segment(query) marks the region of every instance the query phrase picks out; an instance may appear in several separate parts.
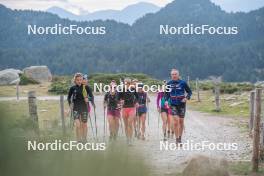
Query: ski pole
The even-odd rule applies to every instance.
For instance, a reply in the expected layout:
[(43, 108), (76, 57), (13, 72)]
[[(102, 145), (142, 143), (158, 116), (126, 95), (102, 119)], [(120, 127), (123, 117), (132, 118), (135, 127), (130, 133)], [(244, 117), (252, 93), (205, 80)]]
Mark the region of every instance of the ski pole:
[(70, 114), (70, 128), (73, 129), (74, 127), (73, 113), (73, 108), (71, 106), (70, 111), (71, 111)]
[(124, 134), (124, 131), (122, 121), (122, 116), (120, 119), (120, 126), (122, 134)]
[(71, 96), (70, 101), (71, 102), (70, 105), (70, 112), (71, 110), (70, 119), (70, 128), (73, 129), (74, 127), (74, 123), (73, 110), (74, 105), (73, 100), (73, 96)]
[(158, 138), (160, 135), (160, 131), (159, 130), (160, 124), (161, 112), (159, 112), (158, 121)]
[(120, 125), (121, 129), (123, 135), (124, 134), (123, 123), (122, 125), (123, 114), (123, 110), (122, 107), (120, 111), (121, 115), (119, 119), (120, 121)]
[[(150, 117), (149, 110), (150, 112), (149, 106), (149, 102), (147, 102), (147, 111), (148, 125), (148, 129), (150, 129)], [(149, 131), (147, 129), (148, 134), (147, 132), (148, 136), (149, 136)]]
[(98, 139), (97, 136), (98, 132), (97, 127), (98, 129), (97, 124), (97, 120), (95, 107), (93, 108), (94, 110), (94, 114), (95, 120), (94, 118), (95, 122), (95, 127), (96, 135), (96, 139)]
[(168, 121), (169, 115), (167, 114), (165, 123), (166, 125), (165, 126), (165, 130), (164, 128), (163, 134), (166, 140), (167, 134), (166, 136), (167, 132)]
[(106, 110), (105, 123), (105, 134), (107, 138), (108, 134), (108, 131), (110, 131), (110, 127), (108, 130), (109, 125), (107, 117), (107, 108)]
[(106, 119), (105, 114), (106, 108), (104, 106), (104, 141), (106, 137), (106, 120), (105, 117)]
[(93, 127), (91, 118), (90, 113), (88, 113), (88, 117), (90, 121), (91, 129), (94, 140), (95, 138)]
[(147, 111), (148, 109), (147, 113), (148, 123), (148, 128), (149, 126), (149, 122), (150, 124), (149, 120), (150, 122), (149, 117), (149, 102), (147, 105)]
[(135, 129), (135, 135), (138, 139), (139, 137), (140, 123), (139, 122), (140, 118), (139, 120), (140, 116), (139, 118), (138, 108), (136, 108), (136, 116), (135, 123), (136, 123), (134, 127)]

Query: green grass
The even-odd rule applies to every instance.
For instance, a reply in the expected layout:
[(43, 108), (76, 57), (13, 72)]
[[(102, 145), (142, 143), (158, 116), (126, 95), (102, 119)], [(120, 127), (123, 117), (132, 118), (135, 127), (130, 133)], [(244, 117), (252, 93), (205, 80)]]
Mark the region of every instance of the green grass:
[[(230, 162), (229, 169), (231, 174), (234, 175), (244, 176), (245, 175), (252, 175), (252, 173), (251, 162), (232, 162), (231, 164)], [(260, 164), (259, 167), (259, 171), (256, 173), (254, 173), (255, 176), (259, 176), (264, 175), (264, 165), (262, 164)]]
[[(224, 94), (233, 94), (238, 92), (242, 92), (254, 90), (255, 87), (254, 84), (250, 83), (246, 83), (228, 82), (222, 82), (219, 84), (220, 88), (220, 92)], [(200, 80), (199, 85), (200, 90), (204, 90), (205, 91), (209, 90), (213, 90), (215, 86), (212, 81), (201, 81)], [(195, 81), (191, 81), (190, 83), (191, 87), (195, 88), (196, 87), (196, 83)]]
[[(43, 84), (38, 84), (24, 85), (20, 85), (19, 88), (19, 95), (22, 96), (27, 96), (27, 93), (30, 91), (36, 91), (36, 95), (39, 96), (44, 96), (51, 95), (48, 91), (49, 88), (51, 83), (41, 83)], [(16, 86), (14, 85), (10, 85), (6, 86), (0, 86), (0, 97), (16, 97)]]
[[(100, 176), (107, 175), (128, 175), (126, 176), (140, 175), (145, 176), (150, 175), (150, 171), (143, 161), (145, 160), (136, 151), (131, 151), (121, 144), (110, 146), (106, 152), (97, 152), (55, 151), (26, 151), (26, 141), (29, 140), (35, 139), (49, 142), (61, 138), (61, 129), (58, 128), (58, 124), (55, 124), (52, 128), (52, 132), (45, 136), (46, 135), (45, 131), (41, 131), (42, 134), (40, 138), (36, 138), (33, 132), (32, 124), (28, 116), (28, 106), (27, 101), (11, 101), (9, 102), (0, 102), (0, 111), (1, 115), (0, 122), (0, 137), (1, 141), (0, 150), (0, 165), (1, 175), (19, 175), (24, 176), (39, 175), (43, 176), (50, 175), (63, 175), (67, 176), (74, 175), (96, 175)], [(55, 121), (60, 119), (59, 105), (59, 101), (52, 101), (37, 101), (38, 105), (38, 110), (40, 125), (44, 119), (50, 121)], [(250, 162), (234, 162), (230, 164), (229, 170), (232, 175), (247, 175), (251, 174)], [(212, 103), (208, 100), (206, 104), (209, 108), (202, 110), (212, 113), (217, 113), (212, 111), (213, 107)], [(202, 97), (202, 101), (199, 105), (204, 103), (206, 98), (210, 99), (210, 92), (203, 92)], [(262, 164), (260, 167), (259, 176), (264, 174), (264, 168)], [(195, 100), (191, 100), (192, 107), (197, 107)], [(219, 113), (229, 113), (230, 109)], [(240, 109), (243, 105), (239, 105)], [(65, 103), (65, 107), (67, 107), (66, 102)], [(49, 110), (47, 111), (40, 111), (42, 110)], [(177, 175), (181, 175), (179, 172)]]
[[(55, 126), (51, 134), (46, 136), (42, 131), (40, 137), (35, 134), (27, 112), (27, 103), (22, 101), (18, 103), (14, 102), (9, 103), (3, 102), (0, 103), (0, 111), (1, 115), (0, 122), (0, 138), (1, 142), (0, 149), (0, 164), (1, 176), (19, 175), (20, 176), (31, 176), (35, 175), (44, 176), (48, 175), (53, 176), (62, 175), (66, 176), (79, 175), (85, 175), (110, 176), (123, 175), (132, 176), (136, 175), (149, 176), (150, 170), (146, 166), (141, 156), (136, 151), (132, 151), (127, 148), (126, 145), (120, 144), (107, 145), (107, 149), (104, 151), (41, 151), (27, 151), (27, 140), (35, 140), (39, 142), (52, 142), (56, 139), (61, 139), (65, 142), (68, 140), (62, 137)], [(45, 115), (40, 113), (40, 118), (44, 118), (52, 119), (58, 117), (55, 110), (57, 106), (56, 102), (50, 101), (38, 101), (38, 107), (50, 109)]]
[[(37, 101), (38, 114), (39, 124), (40, 129), (49, 128), (51, 128), (57, 126), (60, 119), (60, 112), (59, 101), (53, 100), (50, 100), (46, 101)], [(6, 112), (12, 112), (12, 119), (15, 120), (24, 120), (29, 119), (29, 115), (28, 104), (27, 100), (23, 100), (19, 101), (6, 101), (0, 102), (0, 107), (4, 108)], [(68, 104), (65, 100), (64, 108), (65, 106), (65, 110), (66, 112), (68, 108)]]
[[(245, 118), (249, 117), (249, 109), (248, 94), (246, 91), (243, 96), (237, 95), (221, 94), (220, 96), (221, 100), (220, 105), (221, 103), (221, 111), (216, 113), (215, 109), (214, 94), (210, 91), (202, 91), (201, 93), (200, 91), (201, 102), (198, 102), (196, 98), (196, 93), (194, 92), (193, 98), (189, 103), (189, 107), (192, 109), (203, 112), (208, 113), (215, 115), (219, 115), (237, 117), (245, 117)], [(235, 106), (229, 106), (237, 102), (242, 103)], [(226, 100), (231, 96), (232, 96), (236, 99), (232, 100)]]

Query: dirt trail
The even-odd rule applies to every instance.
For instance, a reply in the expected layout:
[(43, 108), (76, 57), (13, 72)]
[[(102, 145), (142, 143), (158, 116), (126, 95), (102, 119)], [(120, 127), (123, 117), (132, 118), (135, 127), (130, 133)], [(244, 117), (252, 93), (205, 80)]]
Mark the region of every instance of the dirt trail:
[[(147, 129), (146, 130), (146, 141), (141, 141), (134, 138), (132, 149), (142, 152), (145, 160), (155, 175), (164, 175), (180, 171), (181, 166), (185, 164), (188, 158), (195, 154), (202, 154), (217, 157), (223, 157), (229, 160), (249, 160), (251, 155), (251, 139), (249, 138), (247, 133), (243, 132), (235, 124), (240, 122), (234, 118), (228, 118), (210, 115), (194, 111), (188, 109), (185, 120), (185, 131), (183, 141), (191, 140), (195, 143), (199, 143), (202, 141), (208, 141), (211, 143), (238, 143), (238, 150), (219, 151), (206, 149), (202, 151), (180, 150), (172, 151), (160, 150), (160, 141), (162, 140), (161, 119), (160, 119), (158, 124), (159, 114), (156, 109), (155, 98), (153, 95), (149, 107), (150, 111), (149, 116), (150, 120), (148, 126), (148, 120), (146, 120)], [(102, 104), (103, 96), (96, 96), (95, 101), (97, 108), (98, 136), (103, 137), (103, 113)], [(38, 97), (38, 100), (59, 100), (59, 96), (53, 97)], [(16, 100), (14, 98), (7, 98), (1, 97), (0, 101)], [(124, 132), (121, 136), (118, 140), (125, 141)], [(168, 143), (173, 143), (175, 139), (169, 139)], [(93, 113), (91, 115), (93, 118)], [(89, 135), (91, 138), (91, 133)]]
[[(139, 149), (143, 152), (146, 157), (146, 161), (150, 166), (154, 174), (161, 175), (165, 173), (170, 174), (168, 173), (179, 172), (179, 168), (184, 168), (180, 165), (185, 165), (188, 158), (195, 154), (202, 154), (215, 157), (223, 157), (229, 160), (250, 160), (251, 143), (251, 139), (249, 138), (247, 133), (243, 133), (235, 124), (237, 120), (233, 118), (221, 117), (213, 116), (194, 111), (188, 110), (186, 115), (185, 124), (185, 131), (183, 141), (191, 140), (195, 143), (199, 143), (202, 141), (208, 141), (211, 143), (237, 143), (238, 150), (232, 150), (222, 151), (212, 150), (206, 149), (202, 151), (178, 150), (174, 151), (174, 150), (165, 151), (167, 150), (160, 150), (160, 141), (162, 140), (161, 127), (161, 119), (160, 122), (160, 126), (158, 126), (158, 119), (159, 115), (156, 109), (155, 103), (151, 103), (150, 108), (150, 123), (147, 127), (147, 141), (141, 141), (135, 140), (134, 147)], [(168, 143), (174, 143), (176, 139), (169, 139)], [(155, 102), (155, 98), (151, 97), (152, 102)]]
[[(191, 140), (195, 143), (199, 143), (202, 141), (208, 141), (211, 143), (237, 143), (238, 149), (236, 150), (219, 151), (206, 149), (202, 151), (195, 151), (185, 150), (172, 151), (160, 150), (160, 141), (162, 140), (161, 119), (160, 119), (158, 124), (159, 114), (156, 109), (156, 100), (154, 96), (151, 96), (151, 102), (149, 106), (150, 111), (149, 118), (149, 126), (147, 119), (146, 122), (147, 129), (146, 130), (147, 137), (146, 141), (143, 141), (135, 139), (133, 141), (133, 145), (131, 148), (141, 152), (149, 166), (155, 175), (164, 175), (180, 171), (182, 165), (186, 164), (187, 159), (195, 154), (202, 154), (215, 157), (223, 157), (229, 160), (249, 160), (251, 155), (251, 140), (248, 136), (248, 134), (244, 132), (236, 125), (239, 121), (235, 118), (222, 117), (214, 116), (194, 111), (188, 109), (187, 112), (185, 122), (185, 131), (183, 141)], [(103, 111), (100, 109), (102, 101), (102, 97), (97, 97), (96, 99), (98, 118), (103, 117)], [(174, 143), (176, 139), (169, 139), (168, 143)], [(103, 124), (99, 124), (99, 129), (103, 129)], [(120, 140), (125, 140), (122, 136)], [(102, 121), (102, 119), (97, 121)]]

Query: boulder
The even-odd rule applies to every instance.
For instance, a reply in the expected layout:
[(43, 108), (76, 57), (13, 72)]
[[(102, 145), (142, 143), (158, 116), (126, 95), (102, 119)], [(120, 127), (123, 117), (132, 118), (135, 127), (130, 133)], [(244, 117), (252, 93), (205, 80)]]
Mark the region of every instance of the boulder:
[(255, 83), (254, 86), (260, 87), (264, 87), (264, 81), (259, 81)]
[(197, 156), (192, 157), (189, 161), (187, 165), (183, 171), (183, 176), (225, 176), (229, 176), (228, 167), (228, 162), (225, 160), (224, 159), (212, 158), (205, 156), (201, 155), (197, 155)]
[(22, 74), (22, 71), (14, 69), (7, 69), (0, 71), (0, 85), (9, 85), (18, 83), (20, 80), (19, 75)]
[(233, 107), (243, 104), (245, 102), (235, 102), (231, 104), (228, 106)]
[(29, 66), (31, 67), (26, 67), (23, 71), (25, 76), (34, 80), (41, 83), (42, 82), (48, 82), (52, 80), (52, 75), (50, 71), (47, 66)]

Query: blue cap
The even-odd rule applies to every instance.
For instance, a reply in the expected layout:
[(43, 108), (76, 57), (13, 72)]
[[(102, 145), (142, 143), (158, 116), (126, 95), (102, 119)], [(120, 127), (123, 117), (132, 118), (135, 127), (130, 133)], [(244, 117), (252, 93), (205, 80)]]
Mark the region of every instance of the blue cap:
[(139, 83), (138, 86), (139, 88), (143, 88), (144, 84), (143, 83)]
[(84, 74), (83, 77), (84, 80), (88, 80), (88, 75), (86, 74)]

